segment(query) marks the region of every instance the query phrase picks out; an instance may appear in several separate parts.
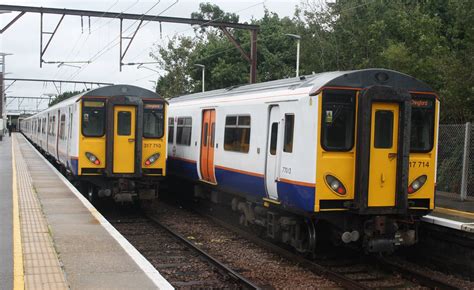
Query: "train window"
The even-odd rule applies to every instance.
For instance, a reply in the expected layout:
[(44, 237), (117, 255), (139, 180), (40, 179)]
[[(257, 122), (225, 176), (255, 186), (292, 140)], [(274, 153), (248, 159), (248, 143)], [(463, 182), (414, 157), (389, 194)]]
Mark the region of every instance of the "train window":
[(355, 107), (356, 91), (346, 90), (325, 90), (322, 97), (321, 132), (321, 145), (324, 150), (329, 151), (348, 151), (352, 149), (354, 144), (355, 114)]
[(118, 112), (117, 129), (117, 134), (123, 136), (129, 136), (131, 133), (131, 112), (127, 111), (120, 111)]
[(226, 119), (224, 137), (224, 150), (231, 151), (247, 153), (249, 152), (251, 121), (250, 116), (227, 116)]
[(87, 137), (102, 137), (105, 133), (105, 103), (102, 101), (83, 101), (82, 114), (82, 134)]
[(213, 147), (214, 147), (215, 143), (215, 123), (213, 122), (211, 126), (211, 142), (210, 146)]
[(269, 150), (271, 155), (276, 155), (277, 144), (278, 132), (278, 124), (277, 122), (273, 122), (271, 128), (271, 133), (270, 146), (270, 150)]
[(374, 148), (392, 148), (393, 142), (393, 111), (381, 110), (375, 111), (375, 119), (374, 142)]
[(203, 141), (202, 139), (203, 145), (205, 147), (207, 147), (208, 140), (207, 135), (208, 137), (208, 125), (210, 124), (206, 123), (204, 125), (203, 135), (202, 137)]
[(143, 120), (144, 124), (143, 129), (143, 136), (146, 138), (161, 138), (164, 133), (164, 123), (163, 104), (144, 104), (144, 115)]
[(66, 115), (64, 114), (62, 114), (60, 118), (60, 128), (59, 135), (60, 139), (66, 139), (66, 135), (65, 132), (66, 128), (65, 125), (65, 121)]
[(43, 118), (42, 127), (42, 133), (45, 134), (46, 132), (46, 118)]
[(170, 117), (169, 119), (168, 117), (168, 143), (172, 144), (174, 141), (174, 118)]
[(427, 152), (431, 151), (433, 147), (434, 133), (434, 129), (435, 103), (434, 98), (430, 99), (426, 98), (419, 98), (414, 97), (412, 100), (411, 129), (410, 148), (410, 152)]
[(285, 123), (284, 140), (284, 144), (283, 151), (289, 153), (291, 153), (293, 148), (294, 126), (294, 117), (296, 117), (292, 114), (285, 114)]
[(192, 124), (192, 118), (190, 117), (180, 117), (182, 118), (178, 118), (177, 127), (176, 142), (177, 144), (190, 146), (191, 142)]
[(56, 119), (54, 115), (52, 118), (52, 127), (51, 132), (52, 136), (56, 136), (56, 127), (55, 122), (56, 124)]

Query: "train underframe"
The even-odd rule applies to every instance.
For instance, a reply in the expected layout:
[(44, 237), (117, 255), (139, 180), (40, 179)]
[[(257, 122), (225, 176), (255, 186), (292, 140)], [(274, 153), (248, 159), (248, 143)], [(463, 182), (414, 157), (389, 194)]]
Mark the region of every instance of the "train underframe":
[(230, 207), (237, 216), (240, 224), (247, 227), (260, 228), (260, 233), (274, 241), (288, 245), (301, 254), (315, 255), (318, 243), (320, 239), (329, 240), (332, 244), (352, 246), (363, 249), (367, 252), (374, 253), (391, 253), (401, 246), (409, 246), (417, 243), (418, 223), (412, 216), (384, 215), (359, 215), (355, 213), (339, 211), (316, 214), (309, 214), (295, 211), (256, 200), (252, 200), (237, 194), (222, 193), (206, 186), (194, 185), (194, 197), (206, 199), (216, 204), (220, 204)]
[(74, 178), (78, 188), (80, 188), (82, 193), (92, 202), (105, 198), (112, 199), (118, 203), (130, 203), (143, 202), (156, 200), (158, 197), (161, 178), (157, 177), (148, 178), (123, 178), (99, 176), (83, 176)]

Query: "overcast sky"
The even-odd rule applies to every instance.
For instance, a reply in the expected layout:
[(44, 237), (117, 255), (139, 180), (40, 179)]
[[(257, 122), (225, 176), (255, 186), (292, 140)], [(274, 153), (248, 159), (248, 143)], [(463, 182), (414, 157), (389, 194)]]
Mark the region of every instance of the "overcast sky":
[[(135, 66), (124, 66), (122, 72), (119, 72), (119, 20), (91, 18), (91, 33), (89, 34), (88, 18), (84, 18), (84, 24), (81, 30), (81, 18), (77, 16), (66, 16), (43, 57), (45, 61), (85, 61), (96, 58), (94, 62), (88, 65), (80, 64), (81, 68), (66, 66), (58, 68), (58, 64), (43, 64), (43, 68), (39, 68), (40, 24), (40, 15), (36, 13), (27, 13), (0, 36), (0, 52), (14, 53), (6, 58), (7, 77), (78, 80), (131, 84), (153, 89), (157, 76), (156, 72), (143, 68), (139, 69)], [(142, 0), (87, 0), (75, 1), (67, 0), (49, 1), (45, 0), (41, 1), (1, 0), (2, 4), (63, 8), (135, 13), (143, 14), (152, 8), (147, 14), (156, 15), (171, 5), (176, 0), (162, 0), (155, 6), (158, 1)], [(153, 61), (148, 55), (154, 43), (163, 44), (175, 35), (194, 35), (193, 29), (189, 25), (162, 23), (162, 37), (160, 37), (159, 23), (148, 23), (140, 30), (125, 57), (124, 62), (142, 62)], [(212, 0), (204, 2), (216, 4), (225, 11), (239, 14), (241, 23), (254, 18), (261, 18), (265, 7), (281, 16), (292, 16), (300, 0), (285, 0), (249, 1)], [(17, 82), (7, 90), (7, 96), (39, 96), (43, 94), (56, 94), (56, 90), (52, 84)], [(199, 3), (204, 1), (179, 0), (178, 3), (162, 14), (163, 16), (190, 17), (191, 12), (198, 11)], [(44, 15), (44, 31), (52, 31), (59, 20), (60, 15)], [(0, 27), (4, 26), (19, 13), (16, 12), (0, 14)], [(124, 30), (131, 27), (127, 32), (132, 34), (135, 21), (124, 20)], [(64, 85), (61, 90), (85, 89), (83, 85)], [(32, 109), (36, 107), (35, 101), (23, 102), (22, 109)], [(8, 108), (13, 109), (18, 108), (15, 100)], [(151, 64), (147, 67), (157, 70), (156, 65)], [(44, 103), (39, 106), (43, 109), (48, 104)], [(94, 57), (99, 53), (100, 57)]]

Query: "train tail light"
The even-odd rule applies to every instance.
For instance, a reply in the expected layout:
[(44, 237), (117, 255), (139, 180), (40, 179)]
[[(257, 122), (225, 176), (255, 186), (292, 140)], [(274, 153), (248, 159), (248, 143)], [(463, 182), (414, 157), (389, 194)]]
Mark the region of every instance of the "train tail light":
[(95, 155), (89, 152), (86, 152), (85, 154), (89, 161), (94, 164), (96, 165), (100, 165), (101, 162), (100, 161)]
[(325, 180), (326, 178), (326, 181), (331, 190), (340, 195), (344, 195), (346, 194), (346, 190), (342, 182), (335, 177), (331, 175), (326, 175)]
[(409, 185), (408, 189), (408, 193), (411, 194), (412, 194), (419, 190), (425, 183), (427, 179), (427, 177), (426, 175), (422, 175), (417, 178)]
[(159, 153), (156, 153), (151, 156), (145, 161), (145, 165), (149, 166), (150, 165), (157, 161), (159, 159), (160, 155)]

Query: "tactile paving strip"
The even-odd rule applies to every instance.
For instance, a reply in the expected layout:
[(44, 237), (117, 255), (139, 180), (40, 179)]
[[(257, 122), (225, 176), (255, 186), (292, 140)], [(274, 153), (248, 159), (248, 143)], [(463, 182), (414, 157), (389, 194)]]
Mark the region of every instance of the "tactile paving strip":
[(21, 232), (22, 239), (25, 281), (25, 289), (48, 289), (52, 290), (61, 289), (69, 289), (57, 254), (49, 231), (47, 222), (43, 214), (40, 203), (33, 186), (33, 182), (26, 165), (20, 146), (25, 146), (15, 137), (13, 143), (16, 162), (18, 188)]

